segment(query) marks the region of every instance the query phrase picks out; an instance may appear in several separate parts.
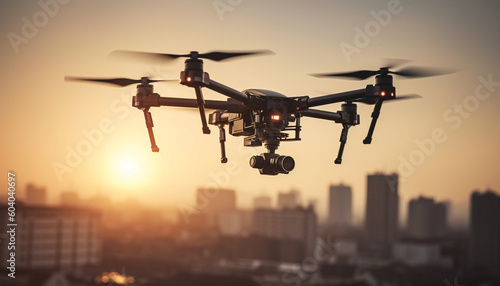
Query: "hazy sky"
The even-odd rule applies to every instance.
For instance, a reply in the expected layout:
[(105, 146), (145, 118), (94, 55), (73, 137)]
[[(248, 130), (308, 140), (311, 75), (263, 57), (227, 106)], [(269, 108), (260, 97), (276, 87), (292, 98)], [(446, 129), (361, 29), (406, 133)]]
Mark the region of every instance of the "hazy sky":
[[(27, 2), (5, 1), (0, 2), (1, 20), (2, 118), (1, 169), (4, 174), (9, 170), (16, 171), (21, 190), (30, 181), (51, 190), (51, 201), (56, 202), (59, 191), (76, 190), (85, 198), (100, 190), (114, 197), (133, 196), (147, 202), (177, 206), (180, 202), (191, 203), (196, 188), (216, 184), (239, 191), (237, 200), (241, 206), (249, 206), (253, 196), (268, 194), (276, 198), (277, 191), (300, 190), (305, 201), (314, 198), (321, 213), (325, 213), (328, 184), (342, 182), (353, 187), (355, 217), (360, 221), (364, 210), (367, 174), (379, 171), (401, 173), (400, 193), (405, 213), (407, 200), (421, 194), (453, 202), (453, 217), (465, 217), (471, 190), (491, 188), (500, 191), (500, 98), (500, 4), (496, 1), (252, 1), (248, 0), (184, 1), (70, 1), (43, 0)], [(129, 105), (136, 87), (121, 88), (63, 81), (65, 75), (99, 77), (138, 77), (146, 75), (175, 79), (183, 67), (183, 60), (155, 64), (110, 60), (108, 54), (117, 49), (172, 53), (184, 53), (192, 51), (271, 49), (276, 55), (242, 59), (225, 63), (205, 61), (205, 69), (212, 78), (236, 89), (261, 88), (275, 90), (290, 96), (305, 95), (313, 96), (362, 88), (375, 80), (356, 81), (312, 78), (306, 74), (379, 68), (386, 58), (411, 59), (412, 64), (457, 69), (457, 73), (438, 77), (410, 80), (394, 78), (398, 94), (418, 93), (422, 99), (387, 103), (383, 107), (371, 146), (361, 144), (368, 130), (372, 106), (358, 105), (362, 125), (351, 128), (342, 166), (333, 164), (338, 148), (341, 125), (306, 117), (303, 121), (302, 142), (284, 142), (276, 152), (295, 157), (296, 169), (288, 175), (262, 176), (248, 165), (249, 156), (263, 152), (265, 148), (242, 147), (243, 138), (228, 137), (227, 150), (230, 165), (221, 165), (217, 129), (211, 125), (212, 135), (202, 135), (198, 113), (162, 107), (152, 110), (159, 153), (152, 153), (142, 113)], [(194, 98), (194, 90), (175, 84), (155, 84), (155, 90), (163, 96)], [(206, 99), (223, 99), (221, 95), (205, 90)], [(338, 111), (340, 104), (324, 106), (325, 110)], [(58, 176), (53, 165), (67, 166)], [(80, 160), (69, 154), (79, 151)]]

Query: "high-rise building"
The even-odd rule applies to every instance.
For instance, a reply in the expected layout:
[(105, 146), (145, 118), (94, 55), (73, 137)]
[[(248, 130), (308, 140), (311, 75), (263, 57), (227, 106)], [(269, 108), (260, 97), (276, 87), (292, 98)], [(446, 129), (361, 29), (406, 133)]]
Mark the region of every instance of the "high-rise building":
[(254, 209), (257, 209), (262, 208), (267, 209), (272, 208), (271, 197), (264, 195), (256, 197), (255, 197), (253, 201), (253, 205)]
[(47, 193), (45, 188), (35, 186), (34, 184), (28, 184), (26, 188), (26, 203), (30, 205), (45, 205), (47, 202)]
[(409, 236), (416, 239), (427, 239), (443, 237), (445, 235), (447, 227), (447, 207), (446, 203), (436, 203), (433, 199), (420, 196), (416, 199), (410, 200), (408, 210), (408, 222), (407, 224)]
[(485, 268), (495, 273), (500, 273), (500, 196), (495, 193), (491, 190), (488, 190), (483, 194), (477, 191), (473, 192), (471, 196), (470, 207), (470, 253), (470, 263), (472, 266)]
[(444, 202), (440, 202), (436, 203), (435, 208), (435, 212), (436, 216), (435, 221), (435, 235), (438, 237), (443, 237), (447, 234), (448, 230), (448, 215), (450, 208), (450, 202), (448, 201), (442, 201)]
[(344, 229), (351, 226), (352, 220), (352, 202), (351, 187), (341, 184), (339, 185), (331, 185), (329, 191), (329, 212), (328, 221), (331, 226), (338, 228)]
[[(277, 210), (269, 209), (258, 209), (254, 211), (252, 221), (252, 234), (288, 242), (288, 244), (295, 249), (289, 251), (289, 253), (296, 253), (299, 260), (313, 254), (315, 244), (317, 228), (317, 217), (313, 206), (306, 207), (308, 208), (298, 207), (292, 209), (286, 208)], [(297, 252), (297, 245), (292, 242), (298, 242), (302, 249), (302, 251)], [(282, 259), (290, 261), (297, 260), (291, 257), (287, 257), (291, 259)], [(282, 253), (286, 254), (287, 250)]]
[(295, 208), (300, 205), (300, 194), (297, 190), (292, 190), (287, 193), (281, 193), (281, 191), (278, 195), (278, 208), (282, 209), (285, 208)]
[[(99, 265), (101, 257), (100, 213), (94, 210), (78, 208), (19, 205), (16, 209), (15, 255), (16, 266), (21, 269), (40, 270), (53, 270), (60, 269), (75, 270), (82, 267)], [(2, 239), (0, 245), (0, 266), (7, 267), (7, 240)], [(0, 221), (7, 221), (7, 206), (0, 206)], [(10, 226), (0, 225), (0, 232), (5, 233)]]
[(398, 236), (398, 214), (399, 210), (398, 181), (398, 174), (392, 174), (388, 175), (378, 173), (367, 176), (367, 192), (365, 218), (365, 242), (367, 254), (372, 256), (381, 257), (390, 257), (392, 253), (392, 247)]

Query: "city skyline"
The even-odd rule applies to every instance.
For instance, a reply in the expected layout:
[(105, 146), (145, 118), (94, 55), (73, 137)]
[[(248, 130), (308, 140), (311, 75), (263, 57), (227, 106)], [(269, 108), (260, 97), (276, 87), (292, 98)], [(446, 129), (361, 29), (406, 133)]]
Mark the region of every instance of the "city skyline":
[[(239, 191), (231, 189), (221, 189), (216, 191), (212, 190), (213, 196), (206, 196), (202, 199), (199, 198), (203, 190), (199, 188), (193, 191), (192, 201), (187, 203), (167, 205), (162, 203), (154, 204), (151, 206), (163, 208), (167, 206), (166, 212), (173, 218), (184, 211), (191, 212), (201, 204), (203, 209), (205, 209), (205, 203), (209, 209), (216, 208), (219, 204), (228, 204), (228, 199), (226, 195), (222, 196), (223, 201), (218, 200), (220, 192), (233, 192), (233, 197), (229, 199), (230, 204), (234, 204), (235, 210), (254, 210), (259, 208), (280, 209), (279, 201), (280, 195), (292, 195), (297, 198), (301, 197), (301, 192), (295, 189), (289, 190), (289, 192), (276, 192), (275, 196), (263, 195), (255, 195), (252, 200), (252, 204), (242, 204)], [(55, 205), (77, 206), (89, 201), (96, 203), (94, 199), (101, 198), (105, 198), (110, 203), (121, 203), (129, 201), (136, 201), (141, 204), (150, 205), (147, 201), (142, 200), (132, 197), (111, 198), (107, 193), (101, 191), (94, 194), (81, 197), (80, 193), (73, 190), (60, 191), (56, 200), (48, 200), (44, 196), (44, 203), (33, 203), (33, 198), (40, 198), (40, 194), (34, 194), (31, 200), (27, 197), (26, 190), (30, 189), (39, 190), (43, 192), (47, 191), (44, 187), (29, 182), (25, 191), (18, 192), (18, 199), (28, 204)], [(449, 201), (445, 200), (436, 202), (436, 206), (444, 207), (446, 224), (452, 230), (467, 229), (470, 225), (470, 200), (467, 201), (468, 207), (467, 212), (462, 213), (460, 217), (450, 217), (451, 210), (453, 210), (453, 206)], [(398, 204), (399, 208), (398, 225), (404, 229), (410, 226), (409, 216), (412, 202), (418, 201), (422, 199), (434, 202), (435, 198), (431, 196), (425, 196), (419, 195), (405, 200), (400, 200)], [(329, 218), (329, 206), (331, 206), (329, 201), (325, 202), (325, 208), (319, 208), (316, 199), (313, 205), (316, 210), (320, 222), (326, 225), (332, 224)], [(338, 185), (331, 185), (324, 191), (327, 195), (331, 193), (332, 187), (350, 188), (349, 186), (342, 183)], [(357, 227), (364, 227), (365, 219), (358, 219), (348, 224)], [(306, 207), (311, 203), (297, 201), (292, 207), (299, 206)], [(358, 217), (366, 217), (366, 209), (357, 210)], [(265, 199), (264, 206), (254, 204), (260, 199)], [(500, 191), (489, 189), (484, 190), (500, 195)], [(471, 190), (469, 196), (478, 191), (478, 188)], [(381, 175), (380, 171), (366, 176)]]
[[(128, 0), (118, 2), (94, 3), (49, 0), (22, 4), (7, 1), (0, 4), (3, 15), (0, 30), (4, 37), (0, 42), (4, 113), (0, 115), (5, 139), (0, 144), (3, 153), (0, 168), (5, 174), (9, 169), (17, 174), (20, 188), (31, 182), (46, 188), (49, 200), (54, 201), (60, 191), (75, 190), (84, 197), (101, 191), (113, 198), (135, 197), (149, 204), (191, 204), (196, 189), (213, 186), (238, 190), (241, 204), (250, 206), (255, 195), (272, 195), (293, 189), (301, 190), (303, 203), (316, 198), (319, 212), (325, 213), (328, 185), (343, 183), (352, 185), (354, 222), (362, 222), (367, 173), (400, 173), (400, 199), (405, 202), (420, 195), (431, 196), (440, 201), (449, 199), (452, 204), (451, 219), (466, 218), (470, 192), (475, 189), (500, 189), (500, 151), (500, 131), (494, 123), (500, 121), (500, 68), (496, 62), (500, 48), (498, 5), (495, 1), (442, 1), (434, 3), (414, 1), (350, 1), (346, 3), (319, 1), (313, 5), (304, 1), (242, 2), (225, 10), (208, 1), (159, 1), (147, 6)], [(263, 148), (243, 147), (241, 138), (228, 137), (226, 149), (229, 163), (220, 165), (218, 134), (202, 135), (198, 114), (172, 108), (151, 109), (160, 153), (152, 154), (142, 113), (130, 106), (135, 87), (116, 88), (64, 81), (64, 76), (115, 77), (135, 77), (153, 75), (159, 78), (178, 79), (183, 65), (181, 60), (168, 63), (140, 63), (108, 59), (108, 54), (118, 49), (171, 53), (185, 53), (191, 51), (270, 49), (276, 54), (222, 63), (205, 61), (205, 69), (212, 78), (236, 89), (265, 88), (290, 96), (307, 95), (311, 97), (361, 88), (374, 83), (372, 79), (358, 82), (341, 79), (317, 79), (307, 74), (380, 68), (387, 58), (409, 59), (407, 65), (426, 66), (455, 70), (455, 73), (430, 78), (407, 80), (395, 76), (394, 83), (398, 94), (420, 94), (422, 98), (384, 104), (371, 145), (361, 144), (368, 129), (372, 106), (358, 105), (361, 124), (350, 129), (342, 165), (333, 164), (338, 150), (341, 126), (315, 119), (303, 119), (302, 142), (283, 143), (277, 152), (294, 157), (297, 166), (290, 174), (273, 177), (262, 176), (248, 165), (249, 156), (261, 153)], [(194, 98), (193, 91), (177, 84), (157, 83), (154, 90), (163, 96)], [(218, 94), (207, 92), (206, 99), (226, 99)], [(334, 113), (341, 108), (339, 103), (324, 108)], [(133, 21), (138, 10), (142, 11), (141, 21)]]
[[(377, 213), (390, 207), (393, 195), (397, 193), (397, 178), (395, 174), (380, 174), (369, 175), (370, 217), (374, 218), (379, 229), (375, 233), (369, 222), (363, 229), (353, 229), (335, 239), (332, 230), (318, 224), (314, 207), (295, 206), (291, 207), (257, 208), (249, 212), (240, 210), (235, 203), (236, 193), (232, 190), (197, 190), (197, 200), (200, 208), (188, 222), (179, 216), (176, 222), (166, 220), (161, 211), (135, 201), (109, 204), (105, 196), (100, 204), (83, 200), (80, 205), (72, 205), (73, 201), (62, 200), (76, 197), (70, 192), (61, 193), (61, 206), (42, 206), (43, 201), (33, 199), (29, 205), (17, 205), (19, 227), (16, 235), (19, 239), (18, 262), (27, 272), (23, 277), (36, 277), (36, 270), (44, 270), (51, 278), (64, 279), (67, 273), (78, 273), (77, 277), (83, 281), (99, 281), (106, 284), (111, 278), (120, 281), (131, 276), (131, 282), (149, 277), (152, 281), (164, 276), (175, 280), (178, 273), (196, 269), (196, 273), (213, 273), (230, 277), (236, 269), (239, 274), (261, 280), (263, 274), (269, 280), (287, 282), (310, 279), (313, 274), (316, 280), (325, 281), (332, 278), (362, 281), (368, 281), (355, 274), (359, 268), (370, 274), (369, 281), (398, 280), (410, 285), (422, 285), (431, 280), (441, 282), (453, 274), (467, 285), (477, 281), (498, 281), (500, 224), (500, 196), (492, 190), (476, 191), (470, 195), (472, 225), (470, 229), (450, 232), (441, 237), (401, 237), (396, 240), (388, 239), (384, 233), (389, 222), (396, 212), (389, 211), (386, 215)], [(418, 197), (407, 204), (418, 204), (414, 211), (420, 212), (436, 203), (430, 198)], [(211, 195), (214, 199), (218, 191), (222, 199), (209, 207), (202, 196)], [(142, 266), (118, 273), (114, 265), (138, 264)], [(392, 247), (392, 254), (375, 247), (374, 243)], [(7, 205), (1, 204), (3, 221), (7, 218)], [(314, 262), (320, 264), (305, 269), (304, 264)], [(423, 215), (421, 223), (433, 224)], [(7, 252), (0, 252), (5, 264)], [(259, 270), (261, 265), (268, 269), (263, 273)], [(40, 199), (35, 191), (29, 195)], [(421, 228), (429, 235), (433, 230)], [(6, 248), (7, 241), (1, 240), (1, 245)], [(45, 189), (30, 186), (43, 193)], [(341, 274), (331, 268), (343, 269)], [(395, 266), (401, 274), (394, 274)], [(423, 278), (421, 271), (429, 275)], [(296, 198), (296, 192), (289, 192)], [(39, 285), (25, 283), (21, 285)]]

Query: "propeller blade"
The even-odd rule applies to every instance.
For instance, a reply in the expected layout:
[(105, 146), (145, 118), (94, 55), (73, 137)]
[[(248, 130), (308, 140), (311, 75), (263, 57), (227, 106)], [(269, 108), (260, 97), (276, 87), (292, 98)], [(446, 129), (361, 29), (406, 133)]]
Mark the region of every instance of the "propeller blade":
[(257, 51), (235, 52), (228, 52), (218, 51), (208, 52), (210, 53), (199, 54), (199, 58), (209, 59), (215, 61), (223, 61), (231, 58), (238, 57), (254, 55), (258, 55), (275, 54), (275, 53), (269, 50), (259, 50), (261, 51)]
[(312, 76), (317, 77), (343, 77), (353, 79), (358, 79), (363, 80), (375, 75), (379, 73), (379, 71), (365, 70), (358, 70), (360, 71), (355, 71), (343, 73), (339, 73), (319, 74), (311, 74)]
[(192, 52), (188, 54), (178, 54), (156, 53), (134, 51), (124, 50), (115, 50), (110, 54), (110, 58), (133, 58), (141, 60), (155, 61), (162, 60), (172, 60), (183, 57), (191, 58), (195, 59), (198, 58), (209, 59), (215, 61), (223, 61), (231, 58), (245, 56), (255, 55), (274, 54), (274, 52), (267, 50), (253, 51), (237, 52), (233, 52), (215, 51), (207, 53), (201, 54), (197, 52)]
[(413, 78), (419, 78), (424, 77), (437, 76), (451, 73), (454, 71), (441, 69), (434, 68), (412, 67), (407, 67), (395, 72), (391, 71), (390, 72), (390, 73), (401, 76)]
[(122, 87), (141, 82), (141, 80), (136, 80), (125, 78), (87, 78), (69, 77), (65, 77), (66, 82), (67, 81), (83, 81), (94, 82), (110, 84), (120, 86)]
[(156, 62), (160, 60), (172, 60), (176, 59), (180, 57), (188, 57), (191, 55), (187, 54), (182, 55), (172, 54), (157, 53), (123, 50), (116, 50), (111, 52), (109, 56), (110, 59), (135, 59), (143, 61), (154, 61)]
[[(122, 78), (86, 78), (74, 77), (66, 76), (65, 79), (67, 81), (80, 81), (95, 82), (108, 84), (115, 85), (123, 87), (133, 84), (143, 83), (143, 79), (134, 80), (136, 79)], [(149, 83), (160, 82), (179, 81), (177, 80), (154, 80), (146, 79), (146, 84)]]
[(388, 58), (390, 59), (385, 59), (386, 66), (382, 67), (378, 70), (362, 70), (347, 72), (340, 73), (318, 74), (311, 74), (312, 76), (319, 77), (342, 77), (346, 78), (363, 80), (376, 75), (383, 75), (392, 74), (412, 78), (416, 78), (434, 76), (442, 75), (452, 73), (457, 71), (455, 70), (449, 70), (434, 68), (412, 67), (408, 67), (401, 69), (398, 71), (391, 71), (390, 69), (394, 68), (401, 65), (411, 62), (411, 60), (399, 59), (392, 59)]

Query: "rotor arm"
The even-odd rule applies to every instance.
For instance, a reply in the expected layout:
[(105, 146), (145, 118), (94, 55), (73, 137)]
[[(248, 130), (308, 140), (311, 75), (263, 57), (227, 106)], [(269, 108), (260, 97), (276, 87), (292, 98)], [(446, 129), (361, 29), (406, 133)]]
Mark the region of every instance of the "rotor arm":
[(363, 98), (372, 93), (371, 89), (373, 89), (373, 85), (367, 85), (366, 89), (361, 89), (350, 91), (339, 93), (326, 95), (317, 97), (309, 98), (308, 103), (308, 107), (313, 107), (328, 104), (354, 100), (358, 99)]
[(249, 97), (245, 94), (232, 88), (220, 83), (215, 81), (211, 79), (210, 78), (208, 84), (206, 87), (214, 91), (222, 94), (234, 99), (243, 103), (245, 103), (249, 101)]
[(301, 113), (302, 116), (310, 117), (320, 119), (330, 120), (339, 123), (342, 121), (342, 115), (337, 113), (320, 110), (309, 109), (302, 112)]
[[(237, 113), (244, 112), (248, 110), (244, 105), (237, 103), (231, 103), (226, 101), (210, 100), (205, 100), (204, 103), (205, 108), (208, 109), (224, 110), (233, 113)], [(179, 98), (167, 97), (159, 97), (157, 106), (168, 106), (175, 107), (194, 108), (198, 108), (198, 103), (196, 99)]]

